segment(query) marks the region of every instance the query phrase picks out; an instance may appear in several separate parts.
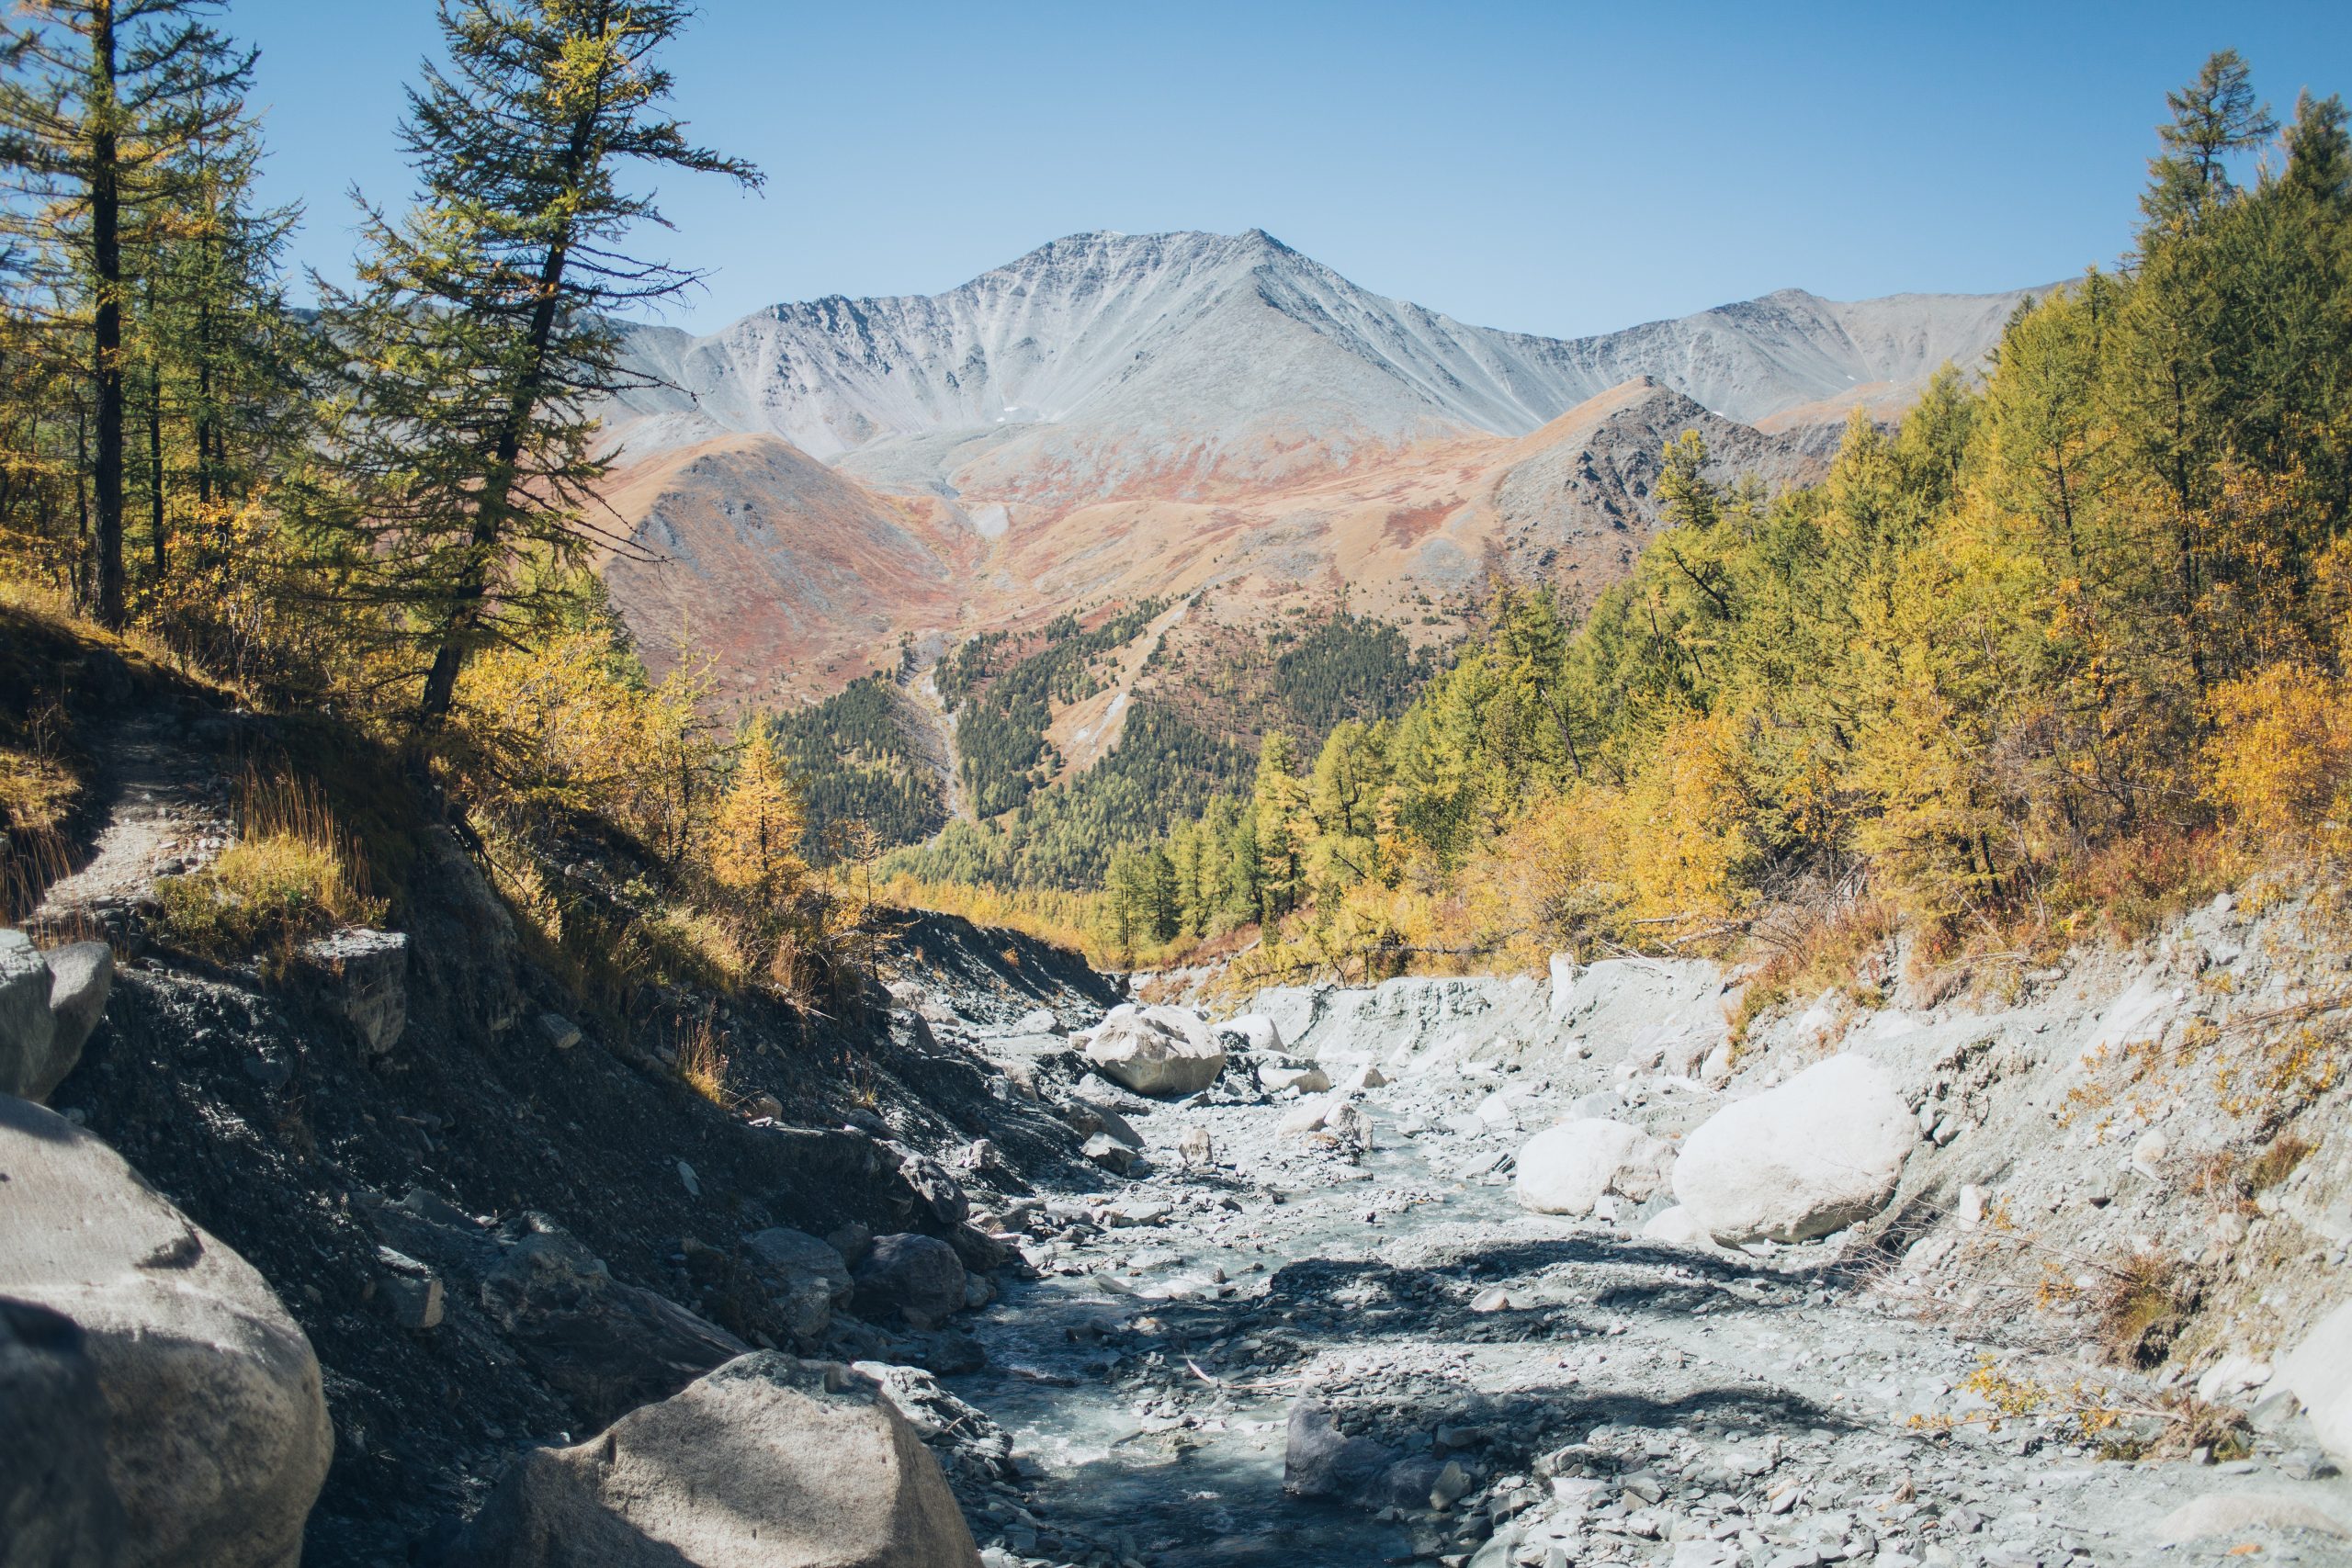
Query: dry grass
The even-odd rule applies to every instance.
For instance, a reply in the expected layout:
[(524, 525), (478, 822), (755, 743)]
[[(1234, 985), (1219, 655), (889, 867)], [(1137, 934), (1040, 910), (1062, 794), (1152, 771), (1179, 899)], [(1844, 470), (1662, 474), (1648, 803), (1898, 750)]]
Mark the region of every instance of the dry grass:
[(2292, 1134), (2282, 1134), (2247, 1161), (2241, 1179), (2248, 1193), (2259, 1193), (2283, 1182), (2314, 1148), (2312, 1144)]
[(248, 774), (236, 803), (237, 840), (212, 865), (184, 876), (164, 878), (157, 886), (163, 910), (158, 932), (170, 946), (216, 960), (255, 957), (282, 965), (300, 942), (341, 926), (375, 924), (385, 917), (384, 904), (367, 895), (364, 859), (356, 844), (337, 822), (316, 786), (301, 779)]
[(2196, 1312), (2202, 1290), (2194, 1274), (2168, 1253), (2131, 1253), (2103, 1269), (2100, 1284), (2092, 1292), (2098, 1340), (2102, 1352), (2114, 1363), (2143, 1370), (2160, 1365)]
[(1102, 895), (1044, 890), (1006, 891), (991, 887), (929, 881), (901, 874), (873, 881), (870, 895), (876, 903), (908, 910), (935, 912), (960, 917), (979, 927), (1007, 930), (1080, 953), (1100, 966), (1123, 967), (1128, 955), (1116, 952), (1109, 938)]
[(725, 1109), (734, 1102), (726, 1084), (729, 1060), (723, 1048), (726, 1042), (716, 1027), (714, 1015), (707, 1011), (681, 1039), (677, 1052), (677, 1073), (682, 1081), (699, 1097)]
[(1860, 977), (1866, 958), (1897, 931), (1900, 911), (1887, 900), (1866, 897), (1842, 903), (1827, 912), (1793, 905), (1757, 923), (1751, 937), (1769, 955), (1747, 981), (1731, 1020), (1735, 1051), (1758, 1017), (1789, 999), (1838, 987), (1866, 1006), (1882, 1000), (1878, 984)]

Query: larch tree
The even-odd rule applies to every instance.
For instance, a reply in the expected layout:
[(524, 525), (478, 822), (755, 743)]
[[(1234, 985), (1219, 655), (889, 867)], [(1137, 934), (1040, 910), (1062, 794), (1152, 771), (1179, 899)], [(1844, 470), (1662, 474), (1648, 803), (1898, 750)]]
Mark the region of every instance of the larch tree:
[(2163, 151), (2150, 162), (2150, 185), (2141, 203), (2151, 229), (2161, 232), (2194, 225), (2216, 205), (2236, 194), (2225, 163), (2229, 156), (2256, 148), (2278, 130), (2278, 123), (2253, 91), (2248, 65), (2235, 50), (2224, 50), (2211, 55), (2193, 82), (2165, 96), (2173, 118), (2157, 128)]
[(713, 873), (721, 885), (746, 896), (761, 910), (773, 913), (803, 887), (808, 870), (803, 852), (806, 812), (767, 727), (753, 726), (738, 753), (732, 779), (718, 807), (714, 823)]
[(8, 182), (0, 211), (21, 265), (9, 277), (10, 310), (41, 324), (44, 335), (74, 344), (67, 355), (85, 367), (90, 388), (87, 467), (94, 526), (90, 592), (100, 623), (119, 629), (128, 615), (124, 544), (127, 414), (126, 320), (139, 302), (126, 240), (180, 195), (179, 169), (188, 149), (220, 138), (240, 123), (256, 52), (234, 44), (207, 22), (223, 0), (28, 0), (17, 20), (0, 27), (0, 168)]
[(750, 164), (691, 142), (667, 107), (673, 83), (655, 58), (694, 14), (676, 0), (442, 0), (438, 15), (450, 62), (425, 67), (400, 130), (422, 187), (412, 211), (397, 220), (363, 203), (365, 246), (356, 291), (323, 290), (337, 383), (327, 406), (326, 474), (304, 509), (348, 594), (376, 620), (409, 679), (422, 679), (415, 716), (429, 729), (449, 713), (467, 660), (492, 641), (518, 638), (561, 609), (566, 578), (607, 535), (594, 518), (606, 462), (597, 445), (596, 402), (647, 381), (627, 368), (618, 314), (676, 298), (700, 276), (626, 250), (632, 232), (662, 222), (651, 195), (623, 188), (624, 171), (647, 167), (717, 174), (755, 188), (763, 177)]

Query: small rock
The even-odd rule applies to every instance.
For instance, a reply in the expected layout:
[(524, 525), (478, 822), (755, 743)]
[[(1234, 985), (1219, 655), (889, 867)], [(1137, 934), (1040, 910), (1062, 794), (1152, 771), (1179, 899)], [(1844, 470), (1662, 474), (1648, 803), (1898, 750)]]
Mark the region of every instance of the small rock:
[(543, 1012), (537, 1019), (537, 1027), (542, 1041), (551, 1048), (560, 1051), (569, 1050), (577, 1045), (582, 1037), (581, 1028), (568, 1018), (555, 1012)]
[(749, 1270), (797, 1345), (812, 1351), (827, 1333), (834, 1309), (848, 1304), (855, 1286), (851, 1268), (842, 1253), (831, 1244), (798, 1230), (780, 1226), (767, 1228), (744, 1237), (742, 1251)]
[(1312, 1401), (1301, 1401), (1293, 1407), (1286, 1425), (1283, 1490), (1294, 1495), (1308, 1497), (1354, 1497), (1366, 1493), (1395, 1461), (1396, 1456), (1385, 1445), (1365, 1437), (1348, 1437), (1340, 1431), (1327, 1408)]
[(2272, 1377), (2272, 1369), (2268, 1363), (2247, 1355), (2233, 1353), (2225, 1355), (2197, 1380), (2196, 1387), (2198, 1399), (2209, 1404), (2217, 1403), (2267, 1384)]
[(1956, 1212), (1956, 1221), (1962, 1230), (1973, 1232), (1983, 1223), (1985, 1209), (1984, 1195), (1981, 1188), (1973, 1184), (1964, 1184), (1960, 1190)]
[(1082, 1150), (1084, 1158), (1116, 1174), (1125, 1175), (1132, 1171), (1136, 1160), (1136, 1151), (1104, 1133), (1097, 1133), (1087, 1140)]
[(2287, 1451), (2280, 1456), (2278, 1462), (2280, 1472), (2291, 1479), (2301, 1481), (2323, 1479), (2338, 1473), (2337, 1467), (2317, 1450), (2299, 1449)]
[(689, 1195), (697, 1198), (701, 1196), (701, 1188), (698, 1177), (692, 1165), (682, 1159), (675, 1162), (676, 1171), (681, 1181)]
[(398, 1327), (421, 1331), (439, 1326), (445, 1316), (445, 1292), (442, 1280), (430, 1267), (389, 1247), (377, 1248), (378, 1299)]
[(350, 1022), (365, 1054), (382, 1055), (392, 1051), (405, 1029), (409, 939), (406, 933), (350, 927), (306, 943), (300, 951), (301, 959), (328, 1006)]
[(1280, 1094), (1293, 1089), (1304, 1093), (1321, 1093), (1332, 1088), (1329, 1077), (1320, 1066), (1310, 1065), (1306, 1066), (1266, 1064), (1257, 1068), (1256, 1076), (1261, 1086), (1268, 1094)]
[(1284, 1047), (1280, 1031), (1273, 1020), (1261, 1014), (1246, 1014), (1227, 1020), (1215, 1026), (1215, 1032), (1235, 1036), (1241, 1042), (1243, 1048), (1258, 1055), (1273, 1055), (1281, 1053)]

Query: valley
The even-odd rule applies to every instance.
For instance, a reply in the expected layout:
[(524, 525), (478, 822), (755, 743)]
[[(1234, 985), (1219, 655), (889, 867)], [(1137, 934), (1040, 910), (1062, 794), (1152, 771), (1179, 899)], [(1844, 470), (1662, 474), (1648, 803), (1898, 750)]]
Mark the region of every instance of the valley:
[[(1347, 11), (868, 12), (645, 0), (276, 8), (255, 0), (32, 0), (0, 18), (0, 1568), (2145, 1568), (2352, 1563), (2352, 110), (2309, 89), (2275, 113), (2234, 49), (2165, 89), (2148, 72), (2211, 18), (1875, 15)], [(1255, 226), (1262, 217), (1390, 286), (1529, 322), (1662, 318), (1578, 338), (1496, 330), (1365, 287)], [(2317, 16), (2232, 17), (2300, 73), (2345, 30)], [(2126, 153), (2084, 127), (2163, 116)], [(729, 321), (666, 325), (714, 288)]]

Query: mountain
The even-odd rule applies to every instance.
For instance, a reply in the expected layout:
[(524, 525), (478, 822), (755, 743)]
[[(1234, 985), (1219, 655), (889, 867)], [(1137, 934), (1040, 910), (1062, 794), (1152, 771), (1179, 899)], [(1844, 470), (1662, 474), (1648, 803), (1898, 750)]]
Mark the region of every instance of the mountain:
[(703, 337), (651, 327), (631, 334), (636, 367), (661, 386), (621, 398), (606, 419), (625, 466), (614, 503), (664, 566), (614, 565), (614, 593), (650, 649), (669, 646), (682, 624), (745, 699), (823, 694), (895, 653), (900, 633), (934, 643), (1114, 600), (1209, 590), (1266, 607), (1348, 591), (1358, 611), (1444, 622), (1506, 575), (1596, 590), (1627, 561), (1656, 517), (1649, 493), (1658, 446), (1683, 428), (1701, 428), (1723, 466), (1785, 483), (1815, 473), (1848, 408), (1899, 409), (1943, 362), (1976, 367), (2021, 295), (1907, 296), (1848, 304), (1793, 291), (1600, 336), (1565, 341), (1482, 328), (1367, 291), (1260, 231), (1240, 235), (1088, 233), (1057, 241), (942, 295), (778, 305)]

